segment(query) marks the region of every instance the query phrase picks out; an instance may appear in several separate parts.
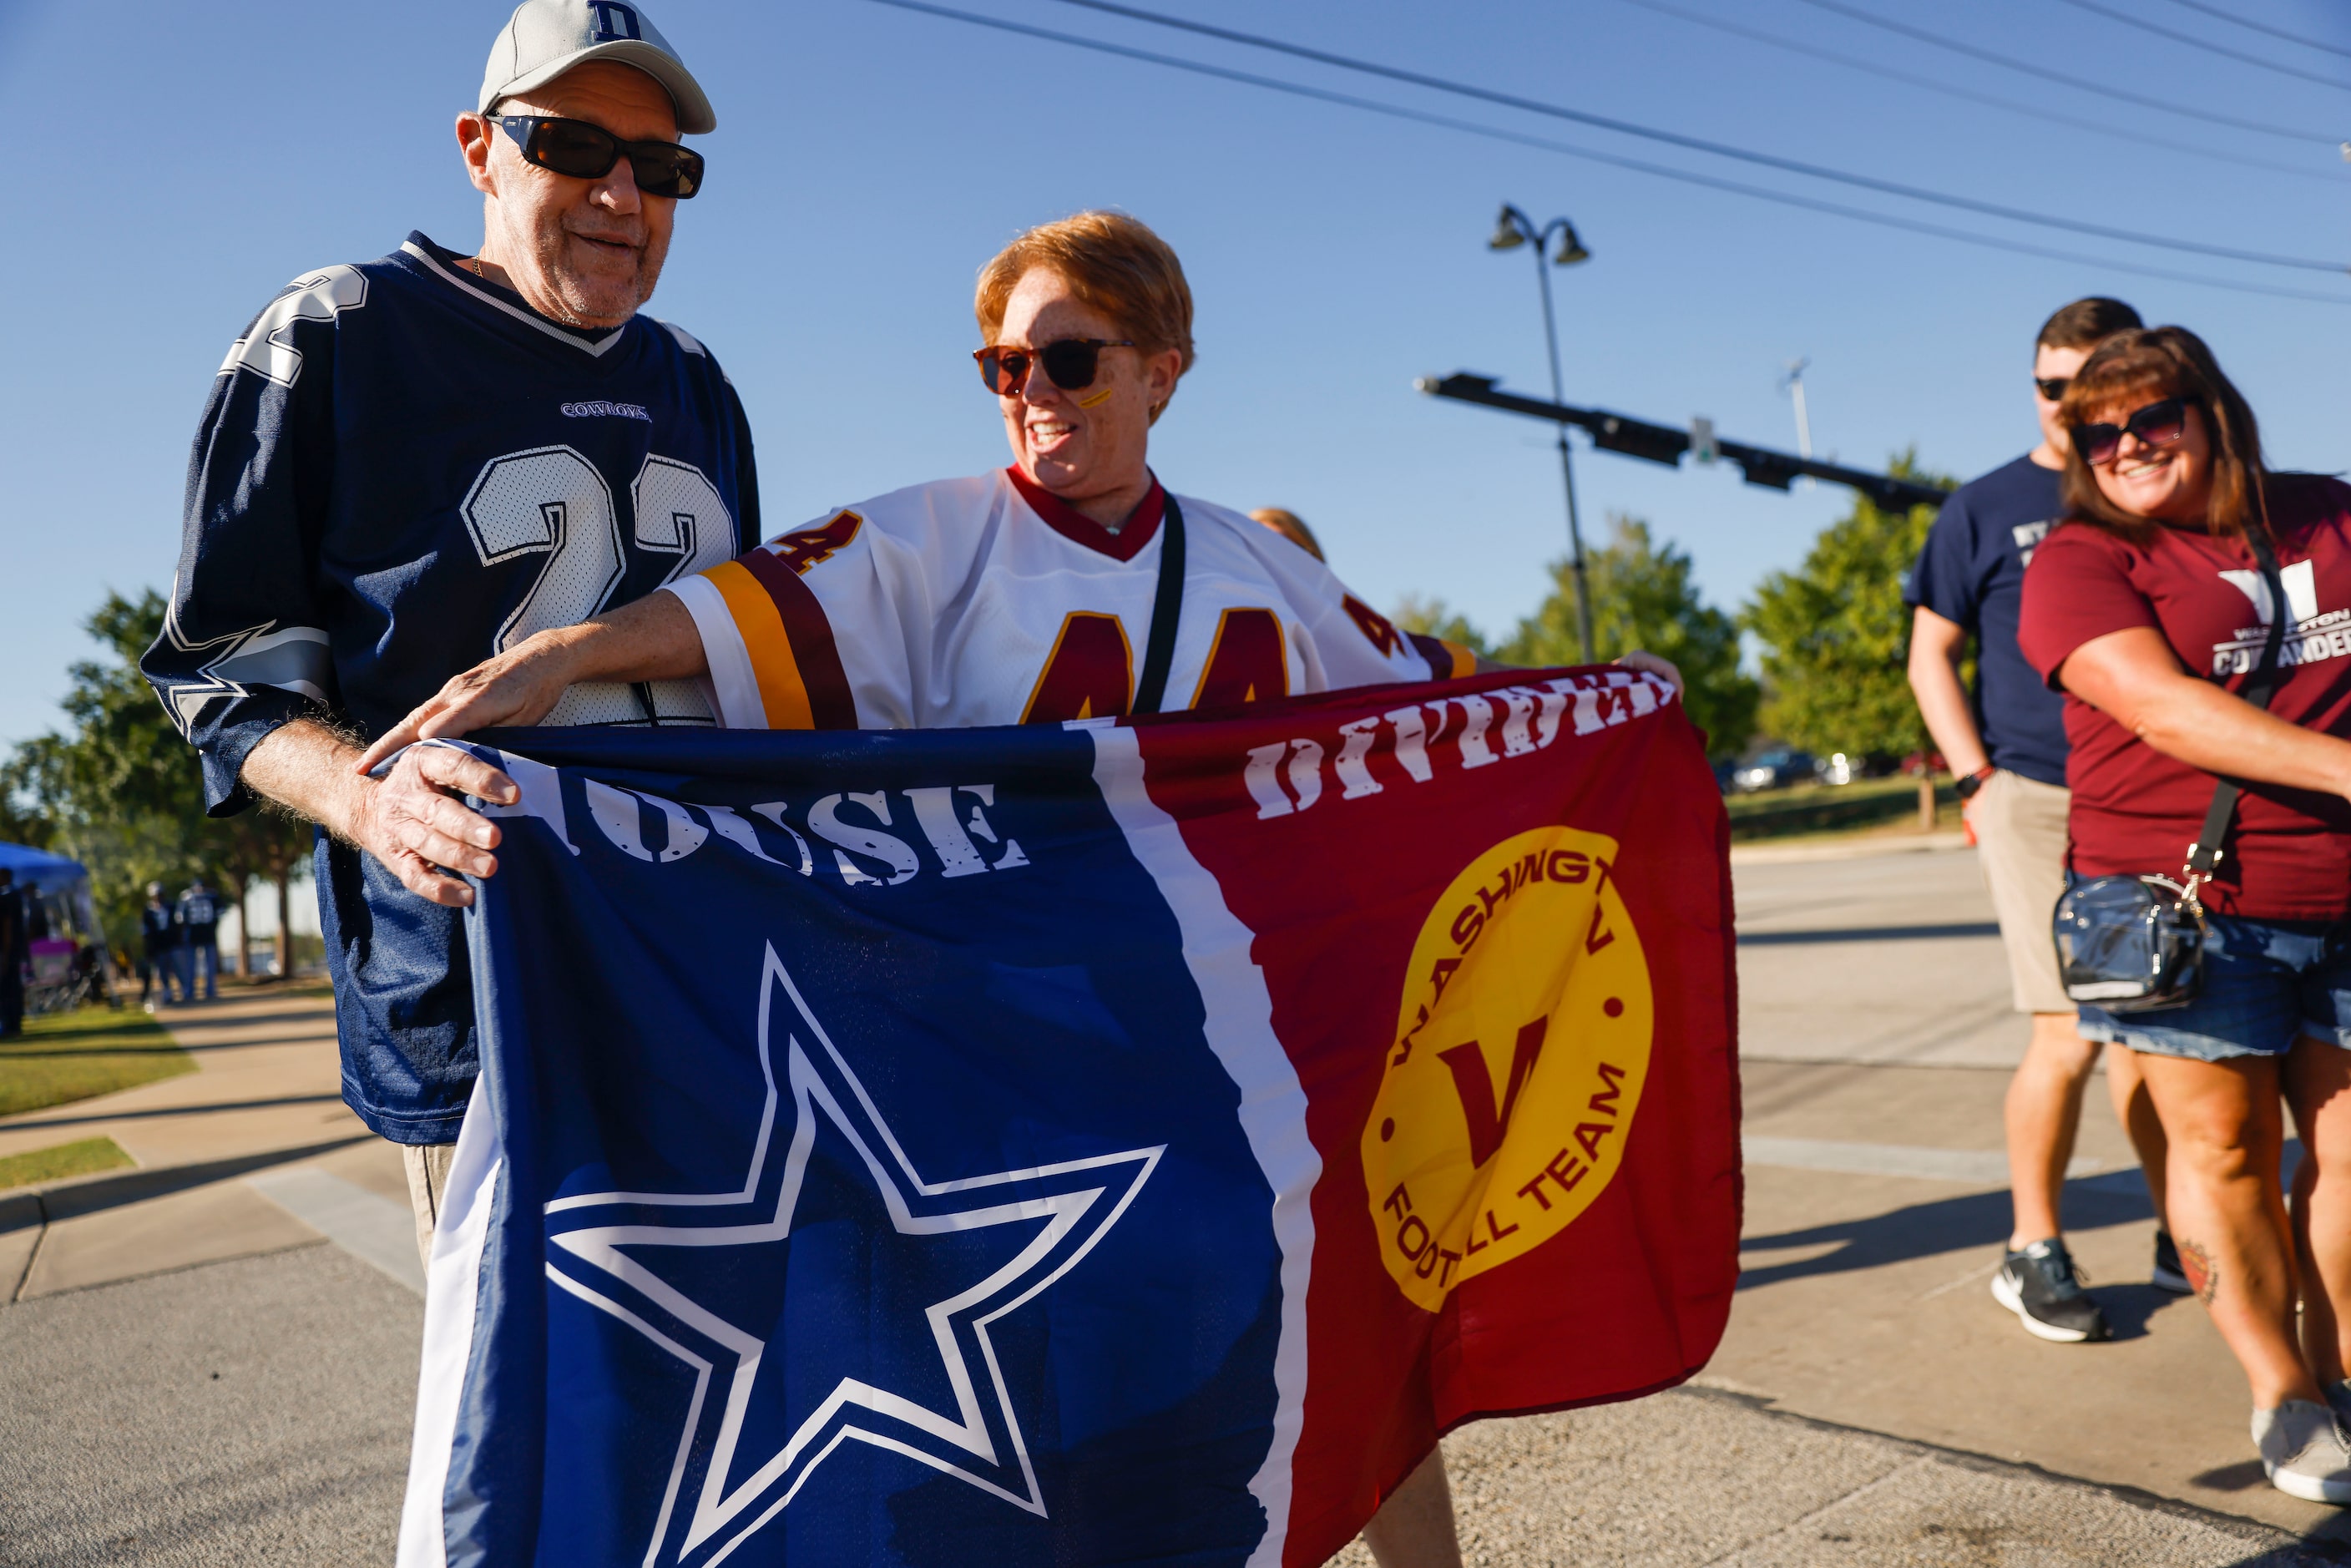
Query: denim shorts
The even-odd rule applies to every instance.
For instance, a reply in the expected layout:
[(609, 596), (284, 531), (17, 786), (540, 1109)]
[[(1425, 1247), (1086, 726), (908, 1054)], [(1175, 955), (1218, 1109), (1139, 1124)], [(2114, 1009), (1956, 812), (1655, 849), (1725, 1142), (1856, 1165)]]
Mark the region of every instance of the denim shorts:
[(2246, 1056), (2283, 1056), (2303, 1033), (2351, 1048), (2351, 922), (2264, 921), (2209, 913), (2201, 985), (2194, 1000), (2177, 1009), (2118, 1015), (2085, 1004), (2079, 1009), (2079, 1032), (2085, 1040), (2115, 1043), (2143, 1052), (2210, 1061)]

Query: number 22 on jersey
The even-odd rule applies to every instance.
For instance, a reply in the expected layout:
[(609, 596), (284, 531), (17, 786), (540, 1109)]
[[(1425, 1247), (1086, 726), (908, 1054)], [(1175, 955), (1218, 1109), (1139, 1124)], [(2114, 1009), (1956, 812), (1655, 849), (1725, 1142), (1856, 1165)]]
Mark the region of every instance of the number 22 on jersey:
[[(545, 557), (528, 592), (496, 633), (495, 652), (504, 652), (539, 631), (575, 625), (605, 609), (625, 573), (626, 555), (613, 496), (601, 470), (569, 445), (552, 445), (511, 454), (487, 462), (463, 503), (462, 515), (484, 566), (528, 556)], [(655, 455), (648, 456), (631, 487), (634, 543), (642, 549), (677, 558), (661, 580), (665, 583), (732, 559), (736, 553), (736, 526), (716, 489), (698, 467)], [(549, 725), (713, 724), (716, 718), (692, 680), (661, 680), (641, 685), (605, 682), (574, 685), (542, 722)]]

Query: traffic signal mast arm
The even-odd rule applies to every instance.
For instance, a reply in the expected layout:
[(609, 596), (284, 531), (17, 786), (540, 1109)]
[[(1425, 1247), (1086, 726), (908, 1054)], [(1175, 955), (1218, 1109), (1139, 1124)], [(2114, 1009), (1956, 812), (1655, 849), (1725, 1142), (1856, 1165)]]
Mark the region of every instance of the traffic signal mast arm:
[[(1445, 378), (1419, 378), (1416, 387), (1430, 395), (1491, 407), (1588, 430), (1597, 448), (1674, 467), (1693, 444), (1689, 432), (1599, 410), (1581, 408), (1497, 391), (1494, 378), (1458, 371)], [(1853, 487), (1881, 507), (1901, 510), (1918, 504), (1939, 506), (1949, 493), (1940, 487), (1718, 438), (1712, 443), (1719, 455), (1740, 466), (1746, 483), (1786, 490), (1798, 475)]]

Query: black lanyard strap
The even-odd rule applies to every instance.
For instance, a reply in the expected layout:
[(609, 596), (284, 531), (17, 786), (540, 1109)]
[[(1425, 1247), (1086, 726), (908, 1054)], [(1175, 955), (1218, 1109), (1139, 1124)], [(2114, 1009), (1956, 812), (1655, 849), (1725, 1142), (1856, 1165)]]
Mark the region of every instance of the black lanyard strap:
[(1182, 511), (1173, 493), (1164, 495), (1162, 548), (1152, 617), (1147, 634), (1145, 655), (1132, 710), (1137, 715), (1160, 713), (1172, 664), (1186, 576), (1186, 538)]

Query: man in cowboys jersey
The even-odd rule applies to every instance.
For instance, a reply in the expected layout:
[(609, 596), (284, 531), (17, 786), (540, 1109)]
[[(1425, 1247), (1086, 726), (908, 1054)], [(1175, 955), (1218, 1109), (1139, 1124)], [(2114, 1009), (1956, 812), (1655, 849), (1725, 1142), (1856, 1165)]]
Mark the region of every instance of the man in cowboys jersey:
[[(1240, 513), (1166, 492), (1146, 465), (1148, 434), (1192, 361), (1192, 298), (1173, 249), (1139, 221), (1095, 211), (1029, 230), (982, 270), (976, 311), (986, 345), (975, 355), (1004, 423), (1014, 463), (998, 473), (918, 486), (854, 505), (611, 614), (541, 635), (465, 673), (375, 743), (362, 767), (422, 737), (458, 735), (492, 725), (538, 722), (587, 681), (691, 679), (707, 682), (723, 722), (732, 727), (883, 728), (1050, 723), (1132, 713), (1157, 609), (1160, 566), (1175, 527), (1184, 528), (1182, 587), (1163, 706), (1204, 708), (1337, 688), (1468, 674), (1476, 663), (1467, 649), (1397, 631), (1303, 549)], [(1384, 1568), (1457, 1568), (1460, 1561), (1442, 1460), (1434, 1454), (1386, 1498), (1364, 1536)], [(1622, 662), (1679, 681), (1668, 662), (1632, 653)]]
[[(751, 439), (736, 393), (707, 350), (684, 331), (639, 314), (663, 268), (678, 201), (696, 193), (703, 160), (675, 140), (716, 127), (706, 96), (640, 6), (613, 0), (526, 0), (496, 38), (475, 110), (456, 117), (466, 174), (484, 197), (485, 236), (477, 254), (460, 256), (419, 233), (382, 259), (305, 273), (271, 301), (232, 347), (215, 379), (192, 456), (183, 543), (166, 627), (141, 668), (201, 757), (209, 808), (221, 816), (270, 800), (322, 824), (316, 872), (341, 1039), (343, 1097), (372, 1130), (403, 1146), (424, 1246), (476, 1068), (475, 1020), (459, 911), (473, 896), (456, 873), (487, 873), (498, 831), (444, 791), (511, 800), (511, 782), (448, 749), (410, 752), (380, 780), (351, 771), (360, 747), (462, 671), (516, 644), (734, 558), (759, 537)], [(549, 717), (566, 724), (712, 724), (714, 716), (691, 683), (654, 681), (575, 685)]]

